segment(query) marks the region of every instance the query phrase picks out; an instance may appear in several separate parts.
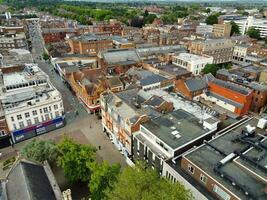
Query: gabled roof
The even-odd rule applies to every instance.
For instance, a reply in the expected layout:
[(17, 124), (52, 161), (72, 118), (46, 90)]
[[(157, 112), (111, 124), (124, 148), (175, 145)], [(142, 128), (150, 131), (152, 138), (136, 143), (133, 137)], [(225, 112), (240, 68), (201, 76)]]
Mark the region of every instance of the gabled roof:
[(56, 200), (55, 194), (49, 180), (47, 175), (43, 166), (33, 163), (25, 161), (19, 161), (10, 172), (7, 178), (8, 181), (6, 183), (7, 198), (11, 200)]
[(141, 87), (142, 86), (146, 86), (152, 84), (159, 83), (165, 80), (166, 80), (168, 79), (164, 77), (156, 74), (154, 75), (152, 75), (140, 80)]
[(185, 84), (189, 90), (190, 91), (192, 92), (197, 91), (203, 89), (207, 87), (206, 83), (202, 80), (197, 78), (189, 78), (191, 79), (187, 79), (185, 80)]
[(101, 53), (104, 59), (108, 64), (109, 65), (127, 65), (136, 64), (140, 62), (141, 61), (140, 58), (135, 49), (111, 49), (103, 51)]

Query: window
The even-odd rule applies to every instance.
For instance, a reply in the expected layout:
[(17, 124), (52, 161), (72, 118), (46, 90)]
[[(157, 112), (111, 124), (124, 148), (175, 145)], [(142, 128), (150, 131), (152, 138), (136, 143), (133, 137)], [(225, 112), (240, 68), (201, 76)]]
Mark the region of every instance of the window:
[(58, 110), (58, 105), (57, 104), (55, 105), (54, 106), (55, 111), (57, 108)]
[(47, 114), (45, 114), (45, 119), (46, 121), (49, 120), (49, 115)]
[(51, 106), (49, 106), (49, 111), (51, 111)]
[(13, 124), (13, 127), (15, 131), (17, 129), (16, 124)]
[(43, 108), (44, 113), (47, 113), (48, 112), (48, 108), (46, 107)]
[(4, 136), (5, 135), (5, 131), (3, 130), (0, 131), (0, 136)]
[(35, 111), (32, 111), (32, 113), (35, 117), (37, 114), (37, 110), (33, 110)]
[(17, 115), (17, 119), (20, 120), (22, 119), (21, 113), (20, 115)]
[(188, 169), (193, 175), (194, 173), (194, 167), (191, 166), (193, 165), (188, 164)]
[(37, 124), (39, 123), (39, 121), (38, 117), (35, 117), (34, 119), (34, 123)]
[(42, 109), (40, 109), (40, 113), (42, 114)]
[(14, 117), (12, 115), (11, 120), (13, 123), (14, 121)]
[(57, 110), (55, 113), (56, 118), (57, 117), (59, 117), (59, 112)]
[(31, 126), (32, 124), (32, 123), (30, 119), (28, 119), (27, 122), (27, 126)]
[(230, 200), (230, 195), (223, 190), (215, 184), (213, 188), (213, 191), (224, 200)]
[(23, 122), (19, 122), (19, 126), (21, 129), (24, 128), (24, 123)]
[(200, 180), (205, 184), (207, 183), (207, 177), (205, 175), (201, 174), (200, 176)]
[(28, 111), (26, 114), (25, 112), (25, 116), (26, 118), (30, 117), (30, 115)]

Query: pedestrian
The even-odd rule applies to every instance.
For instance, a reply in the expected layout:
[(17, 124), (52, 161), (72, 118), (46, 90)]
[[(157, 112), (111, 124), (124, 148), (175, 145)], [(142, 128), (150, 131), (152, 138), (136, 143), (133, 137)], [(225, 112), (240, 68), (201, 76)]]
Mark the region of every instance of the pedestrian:
[(101, 146), (99, 144), (98, 149), (101, 150)]

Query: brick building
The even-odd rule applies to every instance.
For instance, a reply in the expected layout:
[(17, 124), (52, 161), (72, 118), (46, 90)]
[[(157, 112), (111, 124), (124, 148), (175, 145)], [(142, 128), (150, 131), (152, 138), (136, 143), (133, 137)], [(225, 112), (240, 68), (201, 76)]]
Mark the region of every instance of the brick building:
[(130, 90), (126, 90), (115, 94), (111, 92), (102, 93), (101, 98), (101, 104), (102, 122), (103, 130), (107, 132), (108, 135), (115, 145), (126, 157), (132, 154), (132, 134), (140, 130), (140, 124), (149, 120), (149, 118), (160, 116), (162, 111), (167, 112), (173, 110), (173, 105), (159, 97), (147, 95), (144, 91), (136, 89), (132, 89)]
[[(181, 173), (186, 173), (189, 180), (204, 194), (207, 192), (212, 195), (209, 199), (247, 200), (254, 199), (263, 200), (267, 198), (266, 187), (266, 169), (264, 166), (266, 163), (266, 156), (259, 157), (263, 151), (258, 146), (266, 146), (266, 141), (263, 137), (267, 120), (263, 119), (249, 118), (233, 128), (234, 129), (227, 129), (217, 137), (205, 143), (199, 147), (195, 148), (183, 155), (181, 161), (176, 161), (177, 164), (170, 164), (173, 165), (180, 165), (183, 170)], [(170, 171), (172, 177), (173, 173), (169, 169), (166, 173), (167, 175)]]
[(231, 30), (232, 26), (231, 23), (226, 23), (224, 24), (214, 24), (213, 27), (213, 35), (216, 37), (230, 37)]
[(253, 95), (251, 90), (245, 87), (228, 81), (224, 81), (216, 78), (214, 77), (210, 74), (206, 75), (205, 75), (204, 79), (208, 85), (208, 91), (202, 94), (201, 97), (207, 101), (212, 102), (212, 104), (215, 104), (223, 109), (231, 112), (236, 114), (237, 116), (241, 116), (247, 114), (250, 108), (252, 100)]
[(51, 43), (63, 41), (65, 40), (67, 34), (76, 34), (76, 30), (72, 28), (43, 28), (42, 30), (42, 34), (45, 43)]
[(113, 48), (113, 42), (110, 37), (103, 36), (92, 34), (83, 34), (85, 35), (74, 36), (69, 38), (68, 41), (69, 44), (71, 49), (71, 53), (76, 54), (82, 54), (97, 55), (99, 51), (107, 49)]
[(176, 80), (175, 85), (175, 91), (179, 93), (187, 98), (192, 100), (193, 98), (198, 96), (202, 94), (203, 92), (207, 87), (206, 83), (201, 79), (197, 78), (188, 78), (184, 79), (180, 79)]
[(213, 63), (216, 64), (231, 62), (232, 60), (233, 55), (234, 43), (229, 39), (209, 39), (211, 40), (199, 41), (192, 41), (189, 45), (188, 50), (189, 48), (190, 53), (201, 55), (208, 55), (213, 57)]
[(251, 111), (257, 113), (261, 113), (263, 111), (266, 106), (267, 102), (267, 87), (266, 85), (262, 85), (256, 82), (251, 82), (253, 83), (249, 83), (248, 86), (250, 88), (253, 90), (252, 97), (252, 102), (250, 108)]

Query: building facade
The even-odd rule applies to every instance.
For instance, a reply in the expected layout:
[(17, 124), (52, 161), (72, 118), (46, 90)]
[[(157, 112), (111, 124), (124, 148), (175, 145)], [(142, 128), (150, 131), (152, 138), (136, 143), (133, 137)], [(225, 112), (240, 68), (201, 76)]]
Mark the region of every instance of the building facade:
[(14, 143), (19, 142), (61, 127), (65, 125), (65, 117), (63, 104), (61, 95), (57, 90), (50, 82), (47, 75), (36, 65), (32, 64), (26, 64), (22, 71), (11, 73), (3, 73), (1, 77), (2, 79), (2, 88), (1, 101), (7, 125), (12, 137)]
[(233, 61), (232, 60), (234, 45), (230, 39), (209, 39), (211, 40), (199, 41), (193, 41), (189, 44), (189, 48), (190, 53), (194, 54), (203, 55), (207, 55), (213, 57), (213, 62), (214, 64), (218, 64), (225, 63)]
[(192, 72), (193, 75), (199, 75), (206, 65), (207, 64), (212, 64), (213, 62), (213, 57), (207, 56), (201, 56), (193, 54), (185, 53), (180, 53), (179, 55), (175, 56), (173, 56), (173, 64), (174, 64), (180, 67), (184, 68), (188, 71)]

